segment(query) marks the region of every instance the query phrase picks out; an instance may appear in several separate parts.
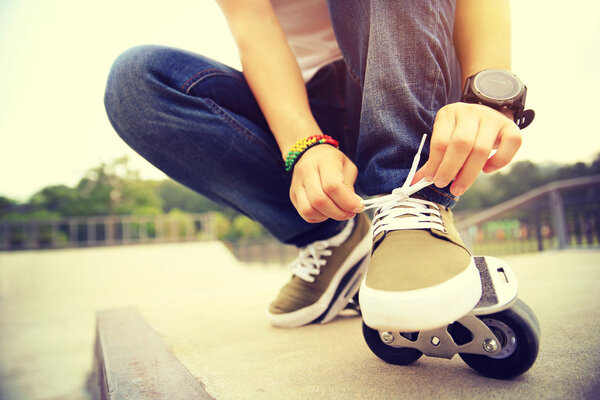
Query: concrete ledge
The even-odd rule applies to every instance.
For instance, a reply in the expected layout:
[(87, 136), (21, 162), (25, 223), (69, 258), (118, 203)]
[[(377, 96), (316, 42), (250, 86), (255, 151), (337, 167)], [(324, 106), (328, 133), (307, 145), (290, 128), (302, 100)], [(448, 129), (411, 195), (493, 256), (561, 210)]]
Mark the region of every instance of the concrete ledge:
[(134, 309), (129, 308), (97, 312), (96, 365), (99, 388), (97, 394), (103, 400), (131, 399), (136, 400), (173, 399), (212, 399), (201, 385), (169, 350), (156, 333)]

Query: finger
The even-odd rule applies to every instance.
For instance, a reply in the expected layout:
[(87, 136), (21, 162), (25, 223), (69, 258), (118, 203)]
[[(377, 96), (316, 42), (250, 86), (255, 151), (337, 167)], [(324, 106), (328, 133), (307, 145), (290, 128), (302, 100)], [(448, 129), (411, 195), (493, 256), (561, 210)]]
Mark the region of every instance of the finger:
[(443, 108), (438, 111), (436, 116), (431, 138), (429, 156), (427, 161), (420, 171), (419, 176), (425, 177), (431, 180), (433, 180), (437, 172), (447, 150), (455, 124), (456, 124), (455, 115), (449, 108)]
[(450, 191), (454, 196), (460, 196), (472, 185), (490, 156), (493, 148), (495, 139), (497, 135), (497, 129), (494, 125), (486, 124), (482, 124), (479, 128), (478, 134), (470, 154), (451, 186)]
[(343, 164), (343, 168), (342, 170), (344, 183), (349, 189), (352, 194), (355, 194), (354, 185), (356, 181), (358, 173), (358, 170), (354, 163), (347, 158)]
[(471, 114), (467, 114), (456, 120), (456, 125), (452, 133), (452, 137), (434, 178), (434, 182), (436, 186), (441, 188), (447, 186), (456, 176), (462, 168), (467, 158), (471, 152), (477, 135), (479, 124), (479, 118), (474, 118)]
[(428, 166), (427, 163), (424, 165), (418, 170), (416, 172), (411, 183), (411, 185), (413, 185), (425, 178), (426, 179), (428, 179), (431, 183), (434, 179), (428, 174), (427, 170)]
[(310, 203), (306, 195), (305, 189), (303, 187), (295, 191), (295, 207), (301, 217), (306, 221), (310, 223), (315, 223), (322, 222), (328, 219), (328, 217), (324, 215), (314, 208)]
[(497, 152), (488, 160), (483, 168), (484, 173), (491, 173), (507, 165), (512, 160), (522, 143), (522, 136), (518, 127), (513, 123), (508, 123), (501, 131), (500, 143)]
[(346, 185), (342, 161), (338, 159), (328, 159), (319, 164), (319, 170), (321, 181), (321, 185), (324, 192), (335, 204), (340, 210), (350, 212), (358, 206), (358, 201)]
[[(341, 221), (351, 218), (354, 214), (341, 209), (337, 205), (324, 191), (322, 181), (324, 172), (326, 176), (330, 172), (325, 169), (319, 169), (319, 173), (315, 173), (307, 176), (304, 182), (304, 186), (307, 198), (311, 206), (320, 213), (328, 217)], [(341, 173), (339, 170), (338, 186), (341, 185), (343, 191), (348, 190), (344, 187)]]
[(354, 213), (358, 213), (364, 211), (364, 206), (362, 203), (362, 199), (356, 192), (354, 187), (358, 174), (358, 170), (354, 163), (348, 160), (344, 164), (343, 172), (344, 178), (344, 183), (347, 188), (348, 192), (353, 199), (353, 203), (351, 204), (351, 208), (346, 208), (346, 210)]

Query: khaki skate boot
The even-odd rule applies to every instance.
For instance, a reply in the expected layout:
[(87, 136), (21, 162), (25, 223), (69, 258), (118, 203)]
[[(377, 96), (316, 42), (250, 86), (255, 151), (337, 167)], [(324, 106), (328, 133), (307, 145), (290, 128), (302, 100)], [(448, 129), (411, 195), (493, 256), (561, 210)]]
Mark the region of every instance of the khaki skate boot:
[(370, 265), (359, 294), (364, 323), (373, 329), (412, 332), (441, 327), (458, 319), (470, 312), (481, 298), (481, 285), (478, 271), (469, 252), (461, 240), (454, 226), (450, 209), (413, 196), (389, 203), (378, 209), (374, 217), (373, 247)]
[(267, 311), (267, 317), (274, 326), (285, 328), (297, 327), (314, 322), (326, 323), (336, 317), (354, 297), (359, 288), (368, 263), (371, 242), (370, 223), (367, 215), (359, 214), (354, 219), (349, 220), (342, 232), (330, 239), (315, 242), (301, 249), (298, 257), (291, 265), (293, 272), (292, 278), (280, 291), (278, 296)]
[(359, 293), (360, 306), (365, 324), (374, 329), (401, 332), (413, 332), (441, 327), (458, 319), (470, 312), (480, 299), (482, 289), (478, 270), (469, 252), (461, 240), (455, 227), (450, 209), (419, 197), (415, 193), (432, 183), (423, 179), (411, 186), (426, 137), (424, 135), (404, 185), (388, 195), (364, 201), (365, 209), (377, 207), (373, 223), (373, 245), (370, 265)]

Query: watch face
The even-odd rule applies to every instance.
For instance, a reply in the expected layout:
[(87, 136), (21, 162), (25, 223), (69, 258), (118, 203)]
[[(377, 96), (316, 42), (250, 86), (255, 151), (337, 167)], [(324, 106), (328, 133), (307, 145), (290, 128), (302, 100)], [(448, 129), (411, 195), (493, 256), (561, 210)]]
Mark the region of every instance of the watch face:
[(490, 69), (481, 72), (477, 74), (473, 82), (474, 88), (481, 95), (491, 100), (501, 101), (513, 99), (521, 94), (524, 86), (516, 76), (506, 71), (502, 70)]

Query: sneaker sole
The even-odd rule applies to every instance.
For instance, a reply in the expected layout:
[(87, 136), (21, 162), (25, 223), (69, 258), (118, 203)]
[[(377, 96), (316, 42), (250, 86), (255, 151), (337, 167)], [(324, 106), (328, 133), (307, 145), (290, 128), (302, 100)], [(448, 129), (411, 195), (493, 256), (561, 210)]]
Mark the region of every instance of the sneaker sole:
[(359, 298), (363, 319), (366, 325), (373, 329), (403, 332), (414, 332), (442, 327), (455, 321), (472, 311), (480, 299), (482, 289), (480, 275), (472, 258), (468, 269), (447, 281), (431, 287), (408, 291), (397, 292), (377, 290), (366, 286), (365, 280), (360, 289)]
[(326, 311), (312, 323), (317, 323), (324, 324), (329, 322), (337, 316), (347, 305), (359, 291), (364, 275), (368, 266), (369, 258), (371, 257), (366, 256), (361, 260), (345, 275), (337, 289), (333, 300)]
[(353, 250), (334, 276), (330, 284), (319, 300), (311, 305), (292, 312), (281, 314), (274, 314), (267, 311), (267, 317), (271, 324), (277, 327), (284, 328), (293, 328), (305, 325), (314, 322), (327, 323), (337, 316), (345, 307), (358, 291), (369, 263), (371, 246), (371, 234), (367, 233), (365, 236)]

